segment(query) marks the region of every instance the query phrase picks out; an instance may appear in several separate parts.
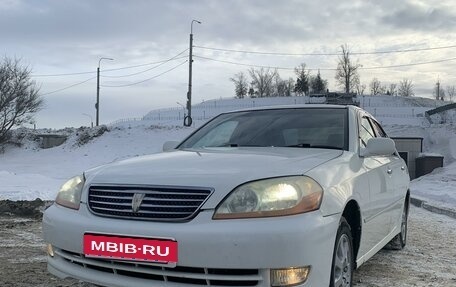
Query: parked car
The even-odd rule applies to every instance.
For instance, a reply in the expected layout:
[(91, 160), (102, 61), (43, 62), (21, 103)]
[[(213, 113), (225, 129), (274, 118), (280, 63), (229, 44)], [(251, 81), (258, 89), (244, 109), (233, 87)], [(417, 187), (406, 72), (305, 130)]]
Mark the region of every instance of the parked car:
[(406, 243), (409, 196), (409, 176), (405, 163), (399, 156), (392, 141), (373, 117), (362, 109), (352, 106), (317, 105), (260, 108), (224, 113), (209, 121), (180, 143), (166, 142), (163, 153), (133, 158), (91, 169), (71, 179), (62, 186), (53, 205), (46, 210), (43, 219), (43, 231), (48, 253), (48, 271), (61, 278), (71, 277), (105, 286), (332, 286), (352, 286), (353, 271), (389, 243), (393, 248), (402, 249)]

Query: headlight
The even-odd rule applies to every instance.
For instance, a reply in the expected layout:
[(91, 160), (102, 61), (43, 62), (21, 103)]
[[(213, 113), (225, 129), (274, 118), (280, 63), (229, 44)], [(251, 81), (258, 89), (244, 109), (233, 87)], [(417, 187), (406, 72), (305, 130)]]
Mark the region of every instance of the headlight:
[(74, 177), (69, 180), (61, 187), (59, 192), (55, 201), (59, 205), (78, 210), (79, 209), (82, 190), (84, 185), (85, 180), (83, 175)]
[(321, 186), (311, 178), (304, 176), (287, 177), (267, 179), (247, 183), (238, 187), (230, 193), (228, 197), (219, 205), (213, 217), (215, 219), (251, 218), (256, 217), (265, 217), (291, 215), (317, 210), (320, 206), (323, 193)]

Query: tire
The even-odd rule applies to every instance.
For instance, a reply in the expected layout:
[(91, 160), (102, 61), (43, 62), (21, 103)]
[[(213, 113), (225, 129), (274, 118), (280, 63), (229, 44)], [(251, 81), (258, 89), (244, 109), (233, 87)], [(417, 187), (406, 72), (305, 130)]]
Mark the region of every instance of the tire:
[(344, 217), (342, 217), (339, 226), (334, 247), (333, 257), (331, 269), (331, 274), (330, 287), (351, 287), (353, 278), (354, 261), (353, 242), (351, 230), (349, 225)]
[(387, 245), (387, 249), (396, 250), (401, 250), (406, 246), (407, 236), (408, 216), (408, 203), (406, 200), (402, 213), (401, 228), (401, 232), (394, 237)]

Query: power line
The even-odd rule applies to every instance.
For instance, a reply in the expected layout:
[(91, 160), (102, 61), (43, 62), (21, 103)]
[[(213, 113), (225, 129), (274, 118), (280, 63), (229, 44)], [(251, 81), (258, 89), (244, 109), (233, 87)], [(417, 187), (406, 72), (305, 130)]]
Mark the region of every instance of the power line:
[(188, 58), (188, 56), (185, 56), (177, 57), (178, 55), (175, 56), (175, 57), (168, 59), (168, 60), (161, 63), (145, 70), (138, 72), (130, 74), (125, 75), (113, 76), (105, 75), (101, 75), (102, 77), (109, 78), (119, 78), (128, 77), (144, 73), (157, 68), (173, 60), (183, 59), (184, 58)]
[[(359, 67), (360, 70), (364, 70), (383, 69), (395, 68), (411, 66), (415, 66), (429, 64), (445, 62), (456, 60), (456, 56), (455, 58), (451, 58), (431, 61), (405, 64), (391, 65), (383, 66), (363, 67)], [(273, 68), (279, 70), (293, 70), (296, 68), (288, 67), (281, 67), (273, 66), (259, 65), (242, 63), (230, 61), (222, 60), (206, 57), (194, 55), (193, 57), (211, 61), (218, 62), (235, 65), (242, 66), (261, 68)], [(334, 71), (338, 69), (335, 68), (305, 68), (308, 70)]]
[(51, 77), (68, 76), (78, 75), (89, 74), (94, 74), (97, 72), (95, 71), (89, 71), (85, 72), (79, 72), (69, 73), (51, 74), (43, 74), (31, 75), (31, 77)]
[[(280, 70), (294, 70), (294, 68), (286, 67), (267, 66), (261, 65), (250, 64), (235, 62), (223, 60), (215, 59), (207, 57), (195, 55), (193, 55), (193, 57), (202, 59), (207, 60), (218, 62), (235, 65), (242, 66), (252, 67), (263, 68), (272, 68)], [(309, 69), (307, 70), (311, 70), (313, 69)]]
[(414, 66), (430, 64), (446, 62), (452, 61), (456, 60), (456, 57), (452, 58), (450, 58), (438, 60), (422, 62), (413, 63), (405, 64), (391, 65), (387, 66), (367, 67), (361, 67), (359, 68), (365, 70), (378, 69), (385, 69), (403, 67)]
[[(296, 53), (274, 52), (253, 51), (218, 48), (203, 46), (195, 46), (193, 47), (208, 50), (220, 51), (237, 53), (256, 54), (262, 55), (285, 56), (338, 56), (342, 55), (340, 52), (336, 53)], [(350, 52), (351, 55), (372, 55), (379, 54), (402, 53), (412, 52), (425, 51), (445, 49), (456, 48), (456, 45), (449, 46), (444, 46), (424, 48), (405, 49), (399, 50), (378, 51), (366, 52)]]
[(177, 65), (170, 69), (163, 72), (152, 77), (141, 81), (128, 84), (122, 85), (99, 85), (102, 87), (123, 87), (132, 86), (138, 84), (143, 83), (150, 80), (154, 79), (163, 75), (167, 73), (172, 71), (172, 70), (176, 69), (184, 64), (188, 62), (188, 60), (185, 61)]
[(55, 93), (71, 88), (85, 83), (96, 78), (96, 76), (95, 76), (81, 82), (76, 83), (66, 87), (56, 90), (46, 93), (40, 95), (42, 96), (49, 95)]
[[(158, 61), (143, 64), (128, 66), (116, 68), (108, 69), (101, 70), (101, 72), (105, 72), (116, 71), (120, 70), (136, 68), (146, 66), (158, 64), (165, 63), (178, 58), (175, 58), (182, 54), (189, 50), (188, 49), (187, 47), (186, 49), (182, 51), (173, 57), (169, 59)], [(96, 71), (87, 71), (83, 72), (66, 73), (48, 74), (42, 74), (32, 75), (32, 77), (53, 77), (66, 76), (70, 76), (88, 74), (96, 74)], [(107, 77), (109, 76), (104, 76)]]

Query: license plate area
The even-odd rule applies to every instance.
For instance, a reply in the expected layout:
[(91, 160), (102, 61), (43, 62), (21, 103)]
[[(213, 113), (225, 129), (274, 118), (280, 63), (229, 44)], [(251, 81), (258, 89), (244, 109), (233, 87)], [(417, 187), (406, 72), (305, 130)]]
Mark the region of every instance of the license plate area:
[(178, 259), (178, 243), (173, 239), (135, 237), (130, 236), (90, 233), (85, 233), (83, 241), (83, 252), (86, 257), (115, 260), (118, 261), (132, 261), (170, 267), (176, 266)]

